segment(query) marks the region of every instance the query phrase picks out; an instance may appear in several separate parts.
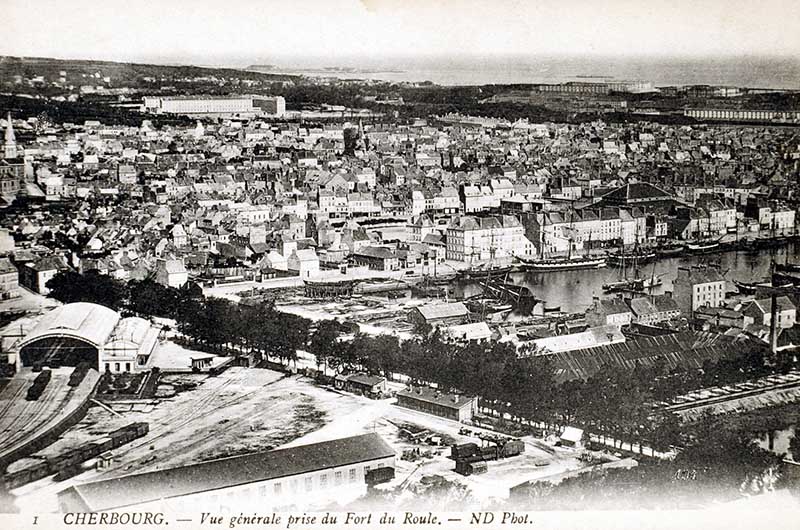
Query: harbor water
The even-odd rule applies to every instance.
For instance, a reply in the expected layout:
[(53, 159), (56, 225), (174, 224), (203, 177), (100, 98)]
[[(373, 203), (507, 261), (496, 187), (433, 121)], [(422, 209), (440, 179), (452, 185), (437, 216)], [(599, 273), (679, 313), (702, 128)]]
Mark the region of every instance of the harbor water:
[[(747, 282), (761, 281), (769, 276), (772, 258), (778, 263), (791, 262), (800, 262), (800, 244), (790, 243), (773, 251), (766, 250), (757, 253), (741, 251), (702, 255), (689, 255), (660, 260), (641, 266), (638, 273), (641, 278), (658, 277), (662, 283), (653, 289), (653, 294), (660, 294), (673, 289), (673, 282), (677, 276), (677, 268), (703, 264), (718, 266), (720, 272), (728, 282), (728, 291), (737, 290), (732, 280)], [(572, 313), (585, 311), (593, 302), (593, 298), (604, 296), (602, 284), (621, 280), (623, 271), (613, 266), (598, 269), (544, 272), (522, 272), (509, 274), (513, 283), (525, 285), (539, 298), (545, 300), (546, 307), (560, 307), (561, 311)], [(467, 297), (480, 294), (482, 289), (476, 282), (462, 282), (457, 285), (454, 295)], [(628, 278), (633, 277), (633, 271), (628, 271)]]

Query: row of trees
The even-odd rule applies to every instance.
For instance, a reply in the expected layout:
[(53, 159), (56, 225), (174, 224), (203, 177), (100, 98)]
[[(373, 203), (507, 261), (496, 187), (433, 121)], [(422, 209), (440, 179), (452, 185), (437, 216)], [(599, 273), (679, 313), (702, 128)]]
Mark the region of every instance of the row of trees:
[(145, 316), (154, 316), (168, 318), (178, 318), (179, 309), (188, 301), (203, 295), (199, 290), (190, 288), (180, 289), (166, 287), (151, 279), (124, 281), (93, 271), (81, 274), (71, 270), (58, 272), (46, 285), (49, 290), (49, 296), (64, 303), (85, 302), (100, 304), (118, 311), (127, 312)]
[(436, 383), (441, 388), (482, 396), (482, 406), (499, 414), (509, 414), (519, 420), (562, 425), (581, 425), (598, 433), (620, 439), (645, 439), (657, 450), (664, 450), (681, 442), (679, 421), (671, 414), (653, 414), (650, 406), (655, 370), (638, 367), (632, 371), (621, 370), (617, 367), (605, 366), (589, 380), (561, 380), (550, 357), (533, 355), (532, 351), (519, 351), (511, 343), (491, 342), (458, 343), (445, 340), (436, 332), (403, 342), (392, 336), (371, 336), (358, 333), (350, 340), (344, 340), (343, 335), (347, 331), (337, 321), (321, 321), (310, 337), (308, 350), (315, 354), (321, 371), (364, 370), (390, 377), (400, 372), (420, 384)]
[(358, 333), (350, 335), (352, 328), (334, 320), (321, 321), (313, 328), (307, 319), (276, 310), (273, 303), (237, 304), (224, 299), (208, 298), (187, 289), (172, 289), (148, 280), (124, 283), (104, 275), (62, 272), (50, 281), (51, 295), (65, 302), (86, 301), (98, 303), (132, 314), (173, 318), (185, 337), (211, 351), (222, 353), (247, 353), (259, 358), (272, 357), (287, 363), (295, 359), (298, 350), (307, 350), (316, 355), (318, 366), (324, 373), (362, 370), (390, 377), (401, 372), (416, 382), (481, 396), (483, 405), (499, 414), (509, 414), (521, 420), (533, 420), (562, 425), (581, 425), (597, 433), (618, 439), (645, 440), (655, 449), (665, 449), (679, 442), (679, 426), (672, 415), (653, 415), (650, 403), (661, 401), (703, 386), (735, 382), (764, 372), (764, 360), (758, 350), (744, 350), (717, 361), (705, 363), (702, 370), (669, 372), (663, 363), (626, 370), (616, 365), (604, 365), (587, 380), (563, 380), (550, 358), (503, 341), (460, 343), (447, 340), (436, 330), (402, 341), (391, 335), (374, 336)]

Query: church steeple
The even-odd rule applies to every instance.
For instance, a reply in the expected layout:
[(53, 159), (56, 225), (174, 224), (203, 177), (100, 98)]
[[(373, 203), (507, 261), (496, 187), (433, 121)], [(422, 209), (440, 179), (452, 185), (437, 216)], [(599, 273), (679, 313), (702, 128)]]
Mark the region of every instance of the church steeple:
[(15, 134), (13, 128), (10, 111), (7, 116), (7, 124), (5, 133), (4, 150), (4, 158), (8, 159), (17, 158), (17, 154), (18, 156)]

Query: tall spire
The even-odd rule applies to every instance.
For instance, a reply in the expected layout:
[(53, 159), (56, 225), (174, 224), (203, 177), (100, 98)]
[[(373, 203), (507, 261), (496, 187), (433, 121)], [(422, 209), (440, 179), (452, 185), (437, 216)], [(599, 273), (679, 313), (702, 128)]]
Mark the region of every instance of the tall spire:
[(6, 159), (17, 158), (17, 148), (15, 136), (12, 123), (10, 111), (7, 115), (7, 122), (5, 134), (4, 149), (4, 156)]

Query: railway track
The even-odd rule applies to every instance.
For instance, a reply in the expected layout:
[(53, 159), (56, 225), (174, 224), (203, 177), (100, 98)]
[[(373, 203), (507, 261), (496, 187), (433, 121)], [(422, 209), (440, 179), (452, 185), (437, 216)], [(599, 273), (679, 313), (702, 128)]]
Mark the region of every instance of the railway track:
[[(800, 387), (800, 379), (795, 378), (800, 373), (792, 371), (788, 374), (794, 380), (784, 381), (767, 382), (770, 378), (776, 376), (768, 376), (760, 381), (758, 380), (747, 383), (739, 383), (740, 387), (727, 390), (722, 387), (705, 389), (710, 391), (723, 392), (719, 395), (714, 395), (706, 397), (701, 397), (682, 403), (667, 404), (658, 408), (671, 412), (680, 412), (693, 409), (726, 402), (748, 397), (757, 396), (764, 393), (779, 390), (789, 390), (795, 388)], [(750, 388), (745, 387), (744, 385), (750, 386)]]
[(4, 418), (8, 412), (13, 406), (16, 401), (21, 398), (22, 395), (27, 386), (27, 381), (17, 381), (17, 388), (12, 396), (8, 399), (6, 403), (0, 411), (0, 419)]
[[(140, 443), (126, 447), (128, 453), (146, 446), (150, 446), (156, 441), (185, 427), (203, 416), (233, 405), (251, 397), (251, 394), (270, 386), (284, 379), (282, 378), (263, 384), (249, 393), (218, 402), (214, 406), (208, 407), (219, 399), (222, 392), (231, 385), (242, 381), (247, 374), (244, 370), (236, 378), (226, 381), (211, 393), (198, 400), (188, 403), (177, 412), (173, 413), (169, 418), (163, 419), (157, 424), (158, 431), (155, 435), (142, 438)], [(100, 476), (124, 469), (132, 468), (152, 461), (152, 455), (148, 455), (122, 462), (117, 466), (111, 467)], [(215, 436), (215, 431), (204, 436), (193, 438), (193, 444), (201, 443)], [(150, 435), (155, 431), (151, 427)]]
[(718, 396), (714, 396), (698, 399), (690, 402), (671, 405), (662, 408), (662, 410), (673, 412), (680, 412), (736, 400), (748, 397), (757, 396), (772, 391), (787, 390), (800, 387), (800, 381), (791, 381), (793, 382), (779, 383), (753, 389), (747, 389)]
[(64, 404), (68, 402), (73, 391), (69, 388), (62, 399), (56, 400), (57, 395), (62, 385), (55, 385), (51, 382), (37, 401), (33, 401), (16, 416), (0, 433), (2, 440), (0, 444), (0, 454), (14, 449), (28, 438), (39, 428), (57, 416)]

